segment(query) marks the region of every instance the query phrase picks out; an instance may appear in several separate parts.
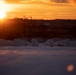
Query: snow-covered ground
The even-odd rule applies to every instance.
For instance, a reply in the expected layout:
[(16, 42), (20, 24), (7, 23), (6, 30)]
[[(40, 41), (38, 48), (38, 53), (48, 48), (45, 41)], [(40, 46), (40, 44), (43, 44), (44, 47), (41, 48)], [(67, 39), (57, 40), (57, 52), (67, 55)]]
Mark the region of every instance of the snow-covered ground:
[[(66, 47), (62, 46), (56, 46), (52, 47), (48, 45), (47, 44), (46, 42), (44, 46), (43, 44), (38, 45), (38, 43), (39, 42), (34, 42), (37, 43), (37, 45), (33, 45), (35, 44), (31, 45), (31, 44), (26, 46), (18, 46), (20, 45), (14, 46), (0, 46), (0, 75), (76, 75), (76, 47), (74, 47), (72, 46), (73, 47), (68, 46), (70, 47), (64, 46)], [(67, 69), (68, 65), (70, 70)], [(70, 66), (69, 65), (72, 65), (72, 67)], [(33, 39), (32, 42), (34, 41)]]
[(32, 39), (31, 41), (23, 40), (19, 39), (9, 40), (0, 39), (0, 75), (76, 75), (76, 42), (75, 40), (65, 39), (48, 39), (48, 40), (44, 42), (40, 42), (36, 39)]
[(44, 46), (57, 47), (76, 47), (76, 40), (72, 40), (72, 41), (69, 39), (63, 39), (61, 40), (57, 39), (59, 40), (55, 39), (48, 39), (48, 40), (44, 42), (40, 42), (36, 39), (32, 39), (30, 42), (28, 41), (23, 40), (19, 39), (14, 39), (13, 41), (9, 40), (0, 39), (0, 46), (35, 46), (33, 47), (37, 46), (41, 46), (40, 47)]

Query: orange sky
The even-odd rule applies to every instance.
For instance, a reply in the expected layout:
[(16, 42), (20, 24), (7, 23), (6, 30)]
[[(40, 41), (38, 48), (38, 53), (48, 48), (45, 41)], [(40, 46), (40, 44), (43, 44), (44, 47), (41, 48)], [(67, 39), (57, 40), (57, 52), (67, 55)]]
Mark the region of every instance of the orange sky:
[[(17, 17), (21, 17), (25, 16), (26, 18), (33, 17), (31, 18), (42, 19), (76, 19), (76, 0), (2, 0), (0, 1), (5, 1), (5, 3), (7, 6), (7, 8), (5, 8), (10, 10), (7, 12), (8, 17), (10, 17), (11, 18), (16, 16)], [(3, 7), (4, 9), (4, 6)]]

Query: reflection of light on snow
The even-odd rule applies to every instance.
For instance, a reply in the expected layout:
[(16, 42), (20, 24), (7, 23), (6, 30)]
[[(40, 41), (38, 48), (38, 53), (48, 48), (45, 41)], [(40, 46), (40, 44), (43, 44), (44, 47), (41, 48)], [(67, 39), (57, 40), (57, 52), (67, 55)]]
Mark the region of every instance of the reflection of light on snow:
[(67, 66), (67, 70), (68, 72), (72, 72), (74, 69), (74, 65), (71, 64)]

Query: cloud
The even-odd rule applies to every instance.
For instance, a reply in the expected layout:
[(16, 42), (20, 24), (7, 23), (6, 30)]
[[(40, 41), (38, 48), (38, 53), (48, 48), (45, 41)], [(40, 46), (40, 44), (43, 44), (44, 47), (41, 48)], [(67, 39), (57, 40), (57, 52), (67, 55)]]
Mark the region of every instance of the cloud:
[(49, 2), (62, 3), (68, 3), (68, 0), (5, 0), (5, 2), (10, 3), (15, 3), (28, 2)]
[(23, 3), (28, 2), (38, 2), (51, 3), (70, 3), (68, 2), (76, 3), (76, 0), (3, 0), (7, 3), (20, 3), (25, 2)]
[(20, 0), (3, 0), (7, 3), (20, 3), (22, 1)]
[(52, 2), (59, 3), (68, 3), (68, 0), (51, 0)]
[[(11, 4), (18, 4), (18, 5), (22, 7), (22, 6), (26, 4), (31, 5), (31, 4), (35, 5), (35, 4), (39, 6), (72, 6), (70, 5), (75, 6), (76, 4), (76, 0), (5, 0), (6, 3)], [(22, 5), (20, 5), (20, 4), (21, 4)]]

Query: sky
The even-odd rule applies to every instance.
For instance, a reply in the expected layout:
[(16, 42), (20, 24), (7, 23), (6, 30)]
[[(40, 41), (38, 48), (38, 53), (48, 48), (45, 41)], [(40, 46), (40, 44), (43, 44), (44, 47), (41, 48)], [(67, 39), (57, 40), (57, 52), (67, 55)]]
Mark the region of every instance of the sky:
[(4, 5), (7, 5), (2, 7), (5, 8), (6, 6), (6, 9), (9, 9), (5, 11), (7, 11), (7, 16), (11, 18), (16, 17), (21, 17), (30, 18), (31, 17), (35, 19), (76, 19), (76, 0), (0, 0), (0, 1), (4, 1)]

